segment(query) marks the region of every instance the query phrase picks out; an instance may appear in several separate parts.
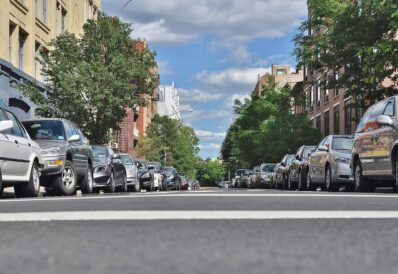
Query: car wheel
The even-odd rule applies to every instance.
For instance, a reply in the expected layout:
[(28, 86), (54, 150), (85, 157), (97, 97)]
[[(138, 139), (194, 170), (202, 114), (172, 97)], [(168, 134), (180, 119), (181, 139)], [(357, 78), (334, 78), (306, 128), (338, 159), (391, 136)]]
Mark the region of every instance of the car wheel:
[(312, 182), (309, 172), (309, 170), (307, 170), (306, 175), (306, 187), (308, 191), (315, 191), (316, 189), (316, 188)]
[(88, 166), (88, 168), (86, 174), (82, 180), (80, 185), (82, 194), (89, 194), (93, 193), (93, 177), (92, 170), (91, 166)]
[(76, 190), (77, 184), (77, 177), (76, 170), (73, 163), (71, 161), (67, 160), (65, 163), (64, 169), (63, 170), (60, 174), (56, 176), (53, 182), (53, 187), (58, 195), (66, 195), (70, 196), (74, 194)]
[(325, 176), (325, 190), (329, 192), (334, 192), (338, 191), (338, 185), (333, 182), (332, 177), (330, 166), (329, 165), (326, 169)]
[(38, 167), (36, 163), (34, 162), (31, 169), (30, 178), (28, 182), (29, 183), (17, 185), (14, 186), (14, 191), (17, 198), (28, 197), (36, 197), (39, 195), (40, 187), (40, 175)]
[(354, 176), (355, 184), (354, 189), (355, 187), (355, 192), (367, 192), (371, 190), (370, 186), (369, 185), (369, 181), (363, 176), (363, 172), (361, 164), (359, 160), (355, 163)]
[(306, 188), (306, 184), (305, 186), (306, 181), (305, 176), (304, 177), (301, 170), (299, 171), (298, 180), (298, 190), (300, 191), (304, 191)]
[(120, 192), (127, 192), (128, 190), (127, 182), (127, 178), (125, 174), (123, 178), (123, 183), (121, 187), (120, 188)]
[(396, 161), (395, 172), (395, 179), (394, 190), (397, 194), (398, 192), (398, 160)]
[(114, 176), (114, 172), (112, 171), (110, 175), (109, 182), (109, 183), (106, 190), (107, 193), (114, 193), (116, 188)]

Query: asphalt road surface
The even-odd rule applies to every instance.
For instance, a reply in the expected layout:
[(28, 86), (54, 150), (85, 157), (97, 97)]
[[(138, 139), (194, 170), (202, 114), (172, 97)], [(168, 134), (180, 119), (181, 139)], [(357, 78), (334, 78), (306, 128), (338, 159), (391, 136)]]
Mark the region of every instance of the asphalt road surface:
[(0, 257), (1, 273), (142, 273), (157, 274), (224, 273), (228, 274), (275, 273), (398, 273), (398, 195), (390, 193), (366, 194), (299, 192), (214, 190), (210, 191), (154, 193), (144, 193), (120, 195), (105, 195), (65, 198), (0, 199), (0, 229), (2, 237), (0, 244)]

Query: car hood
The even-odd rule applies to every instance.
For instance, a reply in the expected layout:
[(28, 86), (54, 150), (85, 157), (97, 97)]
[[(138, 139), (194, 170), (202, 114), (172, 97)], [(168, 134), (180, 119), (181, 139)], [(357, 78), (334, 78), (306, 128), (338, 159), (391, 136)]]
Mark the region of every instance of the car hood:
[(32, 140), (35, 141), (41, 148), (58, 147), (64, 147), (68, 145), (69, 144), (65, 141), (46, 140), (45, 140)]

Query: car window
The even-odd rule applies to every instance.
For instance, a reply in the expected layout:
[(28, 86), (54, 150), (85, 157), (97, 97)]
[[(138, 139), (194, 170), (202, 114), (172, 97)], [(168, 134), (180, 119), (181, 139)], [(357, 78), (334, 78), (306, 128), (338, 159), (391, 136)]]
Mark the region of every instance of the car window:
[(313, 147), (305, 147), (303, 150), (303, 157), (301, 158), (306, 159), (308, 159), (310, 152), (311, 154), (314, 149)]
[(121, 155), (121, 159), (124, 165), (133, 165), (133, 162), (130, 156), (128, 155)]
[(106, 147), (100, 146), (92, 146), (93, 156), (96, 158), (106, 158), (108, 155)]
[[(0, 110), (0, 121), (10, 120), (9, 119), (8, 117), (7, 117), (5, 112), (2, 111), (4, 110)], [(12, 128), (9, 129), (4, 131), (3, 130), (2, 134), (12, 135)]]
[(75, 135), (73, 126), (69, 123), (65, 123), (65, 130), (66, 138), (68, 139), (73, 135)]
[(331, 144), (333, 139), (332, 136), (328, 136), (323, 145), (329, 148), (330, 148)]
[(324, 146), (326, 141), (327, 141), (327, 137), (323, 138), (325, 139), (322, 139), (318, 145), (316, 150), (320, 149), (319, 148), (319, 147)]
[(36, 121), (28, 121), (23, 123), (29, 134), (32, 139), (37, 140), (56, 140), (61, 141), (65, 140), (65, 132), (63, 124), (63, 122), (58, 120), (38, 120)]
[(370, 107), (365, 113), (359, 123), (357, 127), (356, 133), (360, 133), (365, 131), (365, 126), (368, 121), (369, 118), (373, 110), (373, 107)]
[(244, 174), (245, 172), (245, 170), (243, 169), (239, 169), (238, 171), (237, 169), (236, 175), (239, 176)]
[(289, 164), (294, 160), (294, 155), (290, 155), (286, 156), (286, 163)]
[(388, 102), (383, 114), (391, 117), (392, 118), (394, 117), (395, 113), (395, 101), (393, 100)]
[(275, 166), (276, 165), (264, 165), (262, 169), (263, 172), (272, 172), (274, 170)]
[(332, 148), (334, 150), (352, 150), (353, 144), (353, 138), (349, 137), (335, 137), (334, 139), (333, 137)]
[(16, 117), (10, 112), (7, 111), (5, 112), (9, 120), (13, 121), (13, 125), (12, 132), (9, 133), (9, 134), (20, 137), (26, 138), (26, 135), (24, 130), (20, 124), (19, 123)]
[(365, 125), (364, 131), (367, 132), (375, 130), (379, 128), (378, 124), (376, 122), (376, 118), (384, 113), (387, 103), (386, 101), (381, 101), (383, 102), (380, 102), (375, 105), (371, 114)]

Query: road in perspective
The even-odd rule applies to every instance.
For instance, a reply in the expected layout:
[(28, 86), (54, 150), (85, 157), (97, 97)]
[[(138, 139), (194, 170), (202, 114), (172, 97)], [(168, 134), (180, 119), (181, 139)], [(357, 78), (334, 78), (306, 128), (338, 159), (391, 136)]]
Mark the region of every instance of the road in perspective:
[(7, 273), (23, 273), (27, 266), (32, 273), (210, 273), (395, 273), (397, 251), (398, 196), (390, 193), (366, 194), (328, 194), (317, 192), (287, 192), (268, 190), (209, 190), (192, 192), (141, 193), (126, 195), (106, 195), (65, 198), (5, 199), (0, 201), (0, 224), (3, 234), (0, 263)]

